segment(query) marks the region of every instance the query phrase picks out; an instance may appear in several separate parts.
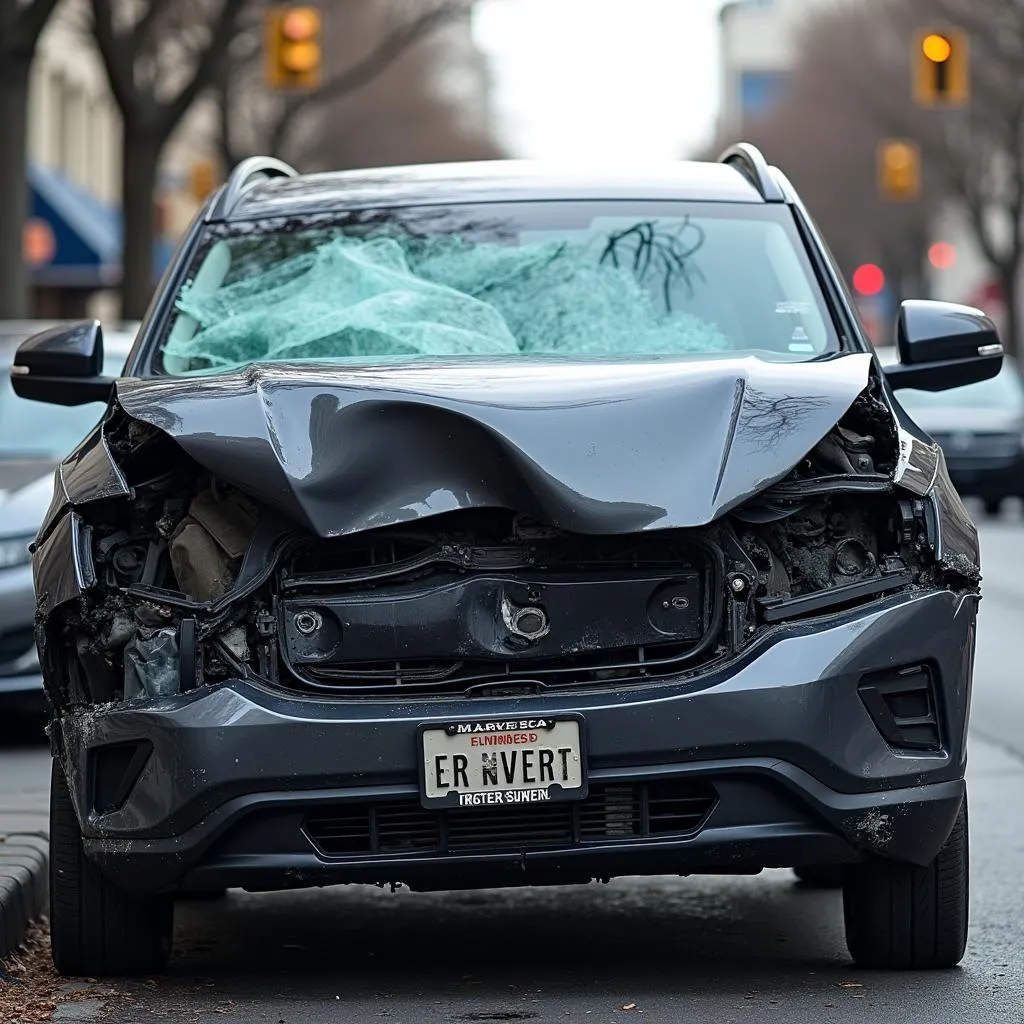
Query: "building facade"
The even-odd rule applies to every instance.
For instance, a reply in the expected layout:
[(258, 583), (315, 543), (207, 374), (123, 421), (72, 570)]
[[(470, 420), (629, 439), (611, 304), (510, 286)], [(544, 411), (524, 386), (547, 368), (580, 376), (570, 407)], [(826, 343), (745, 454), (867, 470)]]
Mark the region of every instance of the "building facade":
[(794, 42), (799, 25), (818, 7), (835, 0), (732, 0), (721, 8), (719, 15), (720, 108), (718, 126), (718, 137), (743, 137), (745, 123), (769, 114), (776, 103), (784, 96), (788, 78), (795, 61)]
[[(116, 290), (121, 274), (121, 117), (109, 89), (103, 64), (88, 35), (88, 5), (82, 0), (63, 0), (40, 37), (31, 76), (29, 102), (28, 169), (31, 208), (25, 230), (25, 258), (30, 268), (33, 314), (44, 319), (95, 315), (109, 321), (119, 318)], [(209, 144), (204, 125), (212, 116), (209, 105), (198, 105), (168, 145), (160, 193), (154, 197), (154, 213), (162, 230), (155, 258), (158, 270), (167, 257), (171, 245), (196, 210), (197, 200), (188, 192), (189, 168)]]

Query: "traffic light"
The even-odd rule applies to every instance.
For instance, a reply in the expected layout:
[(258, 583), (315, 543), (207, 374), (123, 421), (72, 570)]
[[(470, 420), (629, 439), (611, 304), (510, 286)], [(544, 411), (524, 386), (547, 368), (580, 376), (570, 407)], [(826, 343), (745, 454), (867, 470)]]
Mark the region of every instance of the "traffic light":
[(885, 285), (885, 275), (881, 268), (875, 264), (867, 263), (857, 267), (852, 276), (852, 282), (855, 290), (859, 295), (867, 297), (878, 295), (883, 289)]
[(320, 84), (322, 52), (320, 44), (321, 18), (319, 10), (313, 6), (289, 6), (273, 6), (266, 12), (265, 73), (267, 84), (274, 89), (305, 91), (315, 90)]
[(969, 36), (963, 29), (920, 29), (914, 36), (912, 57), (914, 98), (919, 105), (929, 107), (962, 107), (969, 100)]
[(957, 257), (956, 248), (951, 244), (944, 241), (938, 241), (929, 246), (927, 253), (928, 260), (932, 267), (939, 270), (948, 270), (955, 265)]
[(193, 198), (198, 202), (203, 202), (216, 187), (218, 183), (218, 177), (216, 165), (211, 159), (201, 159), (194, 162), (190, 168), (189, 181), (189, 190)]
[(920, 152), (918, 146), (909, 140), (897, 139), (886, 139), (880, 144), (878, 150), (878, 182), (879, 190), (883, 198), (892, 201), (911, 201), (917, 199), (920, 191)]

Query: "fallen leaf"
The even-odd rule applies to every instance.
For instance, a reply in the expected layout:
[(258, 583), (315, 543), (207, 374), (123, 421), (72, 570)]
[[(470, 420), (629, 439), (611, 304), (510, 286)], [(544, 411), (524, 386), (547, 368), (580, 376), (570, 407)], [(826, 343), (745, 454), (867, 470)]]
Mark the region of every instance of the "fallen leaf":
[(627, 1003), (620, 1007), (621, 1010), (626, 1011), (631, 1011), (636, 1009), (636, 1003)]

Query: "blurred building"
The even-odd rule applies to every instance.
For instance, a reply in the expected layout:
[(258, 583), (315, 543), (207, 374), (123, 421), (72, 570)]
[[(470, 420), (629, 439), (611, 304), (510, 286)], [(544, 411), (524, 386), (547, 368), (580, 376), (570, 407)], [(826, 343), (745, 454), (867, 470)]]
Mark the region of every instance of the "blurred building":
[[(121, 274), (121, 215), (120, 116), (109, 90), (103, 65), (87, 34), (88, 8), (86, 0), (63, 0), (40, 38), (31, 78), (29, 102), (28, 173), (30, 189), (30, 214), (25, 230), (25, 258), (30, 268), (33, 314), (44, 319), (93, 315), (109, 321), (118, 317), (115, 289)], [(154, 199), (162, 236), (155, 255), (158, 272), (167, 261), (171, 244), (195, 209), (195, 201), (181, 192), (202, 133), (192, 119), (168, 146), (166, 188)]]
[(29, 155), (30, 215), (25, 232), (25, 255), (30, 269), (35, 316), (46, 318), (83, 315), (95, 305), (92, 300), (116, 284), (119, 277), (120, 227), (118, 200), (120, 189), (120, 118), (107, 89), (105, 73), (98, 55), (83, 42), (72, 5), (65, 4), (57, 10), (40, 40), (30, 82), (28, 151)]
[[(838, 0), (731, 0), (719, 12), (720, 106), (716, 135), (719, 140), (743, 138), (750, 123), (770, 114), (775, 106), (785, 95), (788, 80), (797, 58), (796, 45), (799, 30), (812, 12)], [(981, 306), (998, 320), (1002, 315), (1001, 303), (991, 275), (958, 210), (951, 207), (943, 210), (932, 229), (933, 241), (946, 243), (946, 260), (928, 270), (928, 294), (935, 298)], [(888, 291), (860, 301), (866, 323), (887, 326), (894, 312)], [(777, 156), (780, 163), (784, 162), (784, 154)]]
[(717, 133), (719, 138), (743, 136), (745, 123), (767, 115), (784, 94), (790, 72), (795, 62), (794, 41), (798, 27), (815, 8), (836, 0), (731, 0), (719, 10), (720, 107)]

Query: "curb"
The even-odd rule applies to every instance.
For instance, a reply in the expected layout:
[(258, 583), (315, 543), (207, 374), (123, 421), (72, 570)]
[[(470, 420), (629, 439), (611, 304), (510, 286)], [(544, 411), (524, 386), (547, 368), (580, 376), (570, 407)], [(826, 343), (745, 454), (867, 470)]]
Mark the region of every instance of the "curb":
[(44, 833), (14, 833), (0, 834), (0, 960), (16, 950), (24, 941), (29, 924), (45, 912), (48, 899), (48, 843)]

